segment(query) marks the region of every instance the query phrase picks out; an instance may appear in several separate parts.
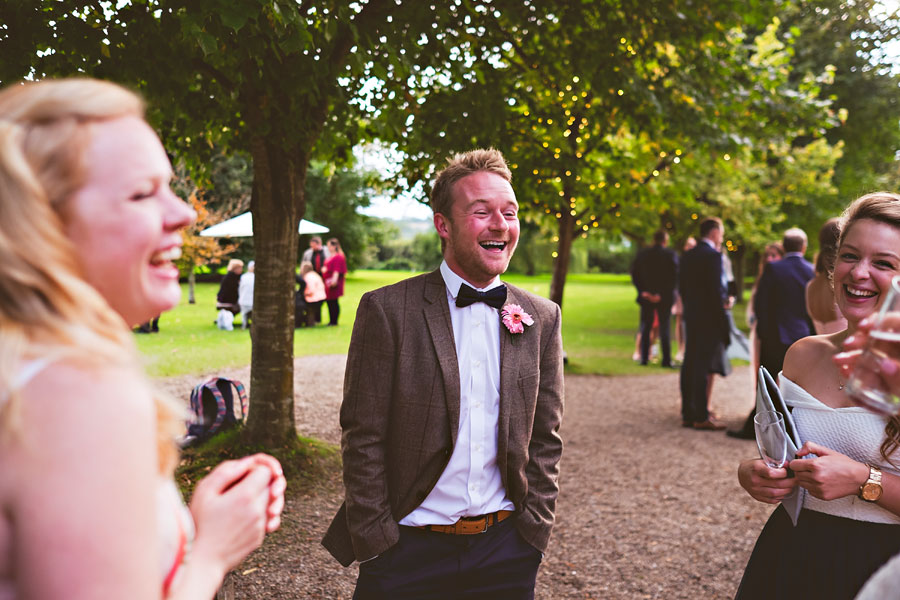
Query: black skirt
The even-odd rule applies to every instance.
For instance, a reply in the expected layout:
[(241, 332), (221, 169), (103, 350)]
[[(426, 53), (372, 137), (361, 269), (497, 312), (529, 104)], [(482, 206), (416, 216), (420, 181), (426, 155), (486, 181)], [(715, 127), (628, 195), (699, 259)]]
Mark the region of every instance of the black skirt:
[(789, 516), (783, 507), (779, 506), (773, 513), (761, 533), (749, 560), (736, 596), (736, 600), (800, 600), (810, 598), (818, 600), (852, 600), (871, 575), (894, 555), (900, 552), (900, 525), (875, 523), (844, 518), (805, 509), (801, 511), (796, 528), (792, 526)]

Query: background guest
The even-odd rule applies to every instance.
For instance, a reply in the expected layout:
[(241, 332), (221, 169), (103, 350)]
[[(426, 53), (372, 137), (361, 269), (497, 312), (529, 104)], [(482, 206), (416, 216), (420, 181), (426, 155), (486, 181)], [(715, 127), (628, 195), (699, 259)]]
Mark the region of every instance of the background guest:
[(318, 275), (322, 276), (325, 264), (332, 253), (327, 249), (322, 247), (322, 239), (318, 236), (314, 236), (310, 239), (309, 246), (304, 252), (301, 258), (301, 264), (308, 261), (312, 266), (313, 269)]
[[(814, 333), (812, 322), (806, 310), (806, 285), (814, 276), (814, 266), (803, 257), (807, 246), (807, 236), (800, 228), (790, 228), (783, 234), (782, 245), (785, 251), (784, 258), (766, 264), (754, 297), (754, 311), (757, 321), (757, 334), (760, 341), (760, 363), (775, 379), (782, 368), (787, 349), (796, 341)], [(744, 439), (755, 439), (753, 419), (755, 415), (755, 406), (740, 429), (727, 431), (728, 436)]]
[(309, 325), (307, 314), (311, 312), (310, 308), (305, 299), (305, 295), (307, 287), (307, 284), (301, 273), (296, 273), (295, 278), (298, 287), (295, 289), (294, 304), (294, 321), (295, 329)]
[(300, 275), (305, 283), (304, 297), (306, 306), (306, 322), (307, 326), (311, 327), (321, 322), (321, 307), (326, 298), (326, 293), (324, 281), (320, 275), (314, 271), (312, 264), (308, 262), (302, 262), (300, 269)]
[(157, 315), (145, 323), (143, 323), (137, 328), (134, 330), (138, 333), (154, 333), (159, 332), (159, 323), (160, 315)]
[(806, 301), (807, 311), (811, 318), (817, 334), (835, 333), (846, 328), (847, 324), (837, 307), (832, 283), (830, 275), (836, 255), (838, 241), (840, 234), (839, 218), (832, 218), (825, 222), (819, 232), (819, 251), (816, 258), (814, 277), (808, 283), (806, 289)]
[(240, 309), (243, 329), (247, 329), (250, 322), (253, 306), (255, 279), (255, 261), (250, 260), (247, 264), (247, 271), (240, 276), (238, 296), (238, 302)]
[[(672, 313), (674, 317), (674, 327), (677, 350), (675, 360), (679, 362), (683, 361), (684, 357), (686, 336), (683, 315), (683, 302), (677, 288), (674, 292), (674, 301), (672, 309)], [(696, 238), (689, 236), (684, 242), (682, 253), (686, 252), (696, 246)]]
[(719, 418), (712, 410), (712, 399), (715, 376), (726, 377), (732, 372), (732, 366), (730, 361), (729, 348), (734, 344), (742, 345), (746, 343), (743, 333), (736, 329), (732, 315), (732, 310), (735, 300), (735, 286), (731, 261), (727, 254), (727, 250), (723, 250), (721, 241), (717, 246), (722, 260), (722, 284), (726, 291), (726, 302), (724, 308), (729, 331), (729, 340), (718, 342), (712, 354), (708, 372), (706, 392), (707, 396), (707, 412), (713, 420)]
[[(784, 249), (780, 242), (773, 242), (767, 244), (759, 260), (757, 273), (751, 291), (746, 313), (746, 321), (750, 330), (751, 364), (752, 372), (756, 373), (760, 365), (759, 358), (759, 350), (760, 342), (756, 331), (757, 319), (753, 310), (753, 306), (760, 279), (766, 265), (784, 257)], [(754, 380), (754, 398), (756, 388)]]
[(641, 337), (640, 348), (640, 365), (647, 365), (649, 356), (654, 323), (658, 324), (659, 339), (661, 344), (662, 362), (663, 367), (672, 367), (670, 333), (670, 319), (674, 293), (677, 281), (677, 258), (674, 252), (667, 247), (669, 238), (668, 233), (662, 229), (654, 233), (652, 246), (639, 252), (632, 266), (631, 273), (632, 281), (638, 293), (637, 302), (640, 306)]
[(242, 272), (244, 263), (239, 259), (231, 259), (228, 264), (226, 273), (221, 282), (217, 295), (217, 303), (216, 307), (217, 311), (224, 309), (236, 314), (240, 313), (239, 296), (240, 277)]
[(337, 238), (332, 238), (327, 241), (329, 251), (331, 255), (326, 262), (323, 271), (323, 277), (326, 287), (326, 301), (329, 311), (329, 326), (338, 326), (338, 319), (340, 310), (338, 300), (344, 293), (344, 282), (347, 271), (346, 259)]
[(723, 278), (723, 264), (721, 254), (717, 249), (724, 238), (724, 227), (721, 220), (713, 217), (704, 219), (700, 225), (700, 240), (695, 247), (683, 255), (679, 272), (679, 289), (684, 305), (684, 316), (686, 327), (686, 349), (684, 361), (681, 368), (680, 383), (682, 406), (682, 426), (702, 430), (720, 430), (726, 427), (709, 414), (707, 389), (709, 372), (715, 355), (723, 345), (727, 346), (730, 335), (730, 324), (726, 315), (727, 291)]

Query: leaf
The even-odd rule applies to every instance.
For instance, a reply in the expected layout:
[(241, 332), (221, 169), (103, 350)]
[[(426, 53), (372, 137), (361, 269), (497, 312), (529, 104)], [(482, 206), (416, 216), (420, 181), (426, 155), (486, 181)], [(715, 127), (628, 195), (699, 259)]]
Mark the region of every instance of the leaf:
[(218, 49), (217, 41), (216, 38), (205, 31), (200, 30), (195, 32), (195, 37), (205, 56), (209, 56), (216, 53)]
[(249, 10), (248, 3), (239, 1), (237, 2), (224, 2), (219, 5), (219, 16), (223, 24), (237, 32), (242, 28), (253, 13)]

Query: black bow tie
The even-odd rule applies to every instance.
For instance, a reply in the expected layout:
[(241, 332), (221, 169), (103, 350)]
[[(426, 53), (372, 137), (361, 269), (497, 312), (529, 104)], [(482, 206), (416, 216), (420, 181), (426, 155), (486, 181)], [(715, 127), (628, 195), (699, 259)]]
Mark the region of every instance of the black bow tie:
[(457, 307), (465, 307), (478, 302), (483, 302), (496, 309), (500, 309), (506, 301), (507, 295), (507, 288), (503, 285), (493, 288), (485, 292), (478, 291), (464, 283), (462, 283), (456, 301)]

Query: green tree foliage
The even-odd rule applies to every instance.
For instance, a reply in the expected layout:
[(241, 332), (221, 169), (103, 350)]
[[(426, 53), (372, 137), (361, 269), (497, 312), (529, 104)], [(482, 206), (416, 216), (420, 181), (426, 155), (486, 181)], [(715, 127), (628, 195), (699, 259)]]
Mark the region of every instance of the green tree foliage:
[(363, 172), (351, 167), (339, 167), (333, 164), (316, 161), (311, 164), (307, 173), (305, 194), (307, 201), (306, 218), (329, 228), (329, 232), (320, 236), (325, 239), (334, 237), (338, 238), (347, 257), (348, 267), (352, 270), (369, 261), (369, 256), (373, 235), (374, 219), (358, 213), (357, 208), (369, 206), (371, 196), (377, 192), (379, 182), (376, 174), (371, 172)]
[(369, 89), (372, 78), (403, 83), (413, 72), (439, 65), (445, 74), (463, 66), (449, 59), (466, 33), (465, 21), (480, 2), (446, 1), (439, 10), (425, 10), (420, 3), (373, 0), (367, 2), (266, 0), (139, 0), (129, 3), (98, 3), (86, 0), (67, 0), (63, 2), (3, 3), (0, 78), (5, 83), (27, 76), (86, 74), (116, 80), (141, 89), (150, 101), (152, 121), (158, 126), (168, 147), (190, 157), (198, 169), (213, 149), (245, 152), (252, 157), (253, 179), (251, 202), (257, 270), (251, 381), (253, 407), (246, 430), (251, 442), (275, 446), (293, 438), (293, 275), (298, 246), (297, 225), (306, 212), (305, 189), (307, 167), (314, 154), (336, 160), (346, 157), (363, 132), (361, 117), (369, 117), (396, 105), (396, 92)]
[(895, 4), (879, 2), (875, 0), (818, 0), (814, 2), (786, 4), (781, 16), (786, 26), (786, 32), (794, 41), (792, 62), (797, 72), (818, 72), (828, 68), (834, 71), (834, 78), (823, 85), (823, 94), (834, 97), (833, 107), (842, 117), (840, 125), (827, 131), (827, 138), (831, 144), (843, 143), (843, 154), (835, 166), (834, 178), (840, 201), (815, 216), (819, 224), (859, 195), (884, 187), (883, 176), (893, 168), (900, 145), (900, 99), (898, 95), (900, 80), (894, 58), (886, 54), (887, 45), (897, 43), (900, 32), (900, 19)]
[[(800, 135), (819, 136), (828, 122), (827, 103), (818, 97), (820, 80), (810, 75), (792, 81), (789, 51), (777, 36), (777, 22), (767, 26), (775, 4), (727, 2), (670, 5), (653, 2), (626, 6), (616, 2), (526, 2), (518, 11), (501, 2), (475, 22), (481, 40), (460, 55), (471, 67), (466, 81), (434, 89), (439, 84), (425, 76), (409, 87), (408, 113), (402, 122), (387, 121), (402, 132), (408, 153), (405, 169), (409, 182), (426, 180), (447, 153), (492, 144), (505, 152), (514, 170), (516, 191), (526, 219), (553, 230), (557, 251), (550, 297), (560, 304), (574, 240), (594, 232), (614, 238), (624, 234), (638, 241), (660, 226), (671, 228), (699, 213), (719, 212), (720, 199), (703, 190), (704, 181), (672, 176), (688, 156), (713, 163), (728, 153), (755, 147), (757, 160), (766, 160), (769, 146), (781, 147)], [(745, 23), (763, 33), (749, 39), (738, 26)]]
[(411, 239), (402, 239), (398, 237), (400, 232), (396, 225), (384, 221), (381, 230), (387, 234), (374, 242), (373, 247), (376, 251), (371, 266), (379, 269), (421, 271), (430, 271), (436, 269), (443, 259), (440, 244), (440, 239), (436, 232), (418, 233)]

